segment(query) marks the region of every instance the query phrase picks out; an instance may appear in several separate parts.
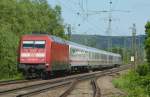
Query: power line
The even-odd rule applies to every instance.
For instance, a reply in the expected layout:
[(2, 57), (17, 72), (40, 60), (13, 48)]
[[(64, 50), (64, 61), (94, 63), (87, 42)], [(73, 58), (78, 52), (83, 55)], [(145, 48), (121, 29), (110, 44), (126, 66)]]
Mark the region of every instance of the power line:
[(110, 49), (111, 51), (112, 45), (112, 41), (111, 43), (112, 39), (111, 41), (112, 27), (112, 20), (113, 22), (112, 13), (115, 12), (130, 12), (126, 10), (113, 10), (112, 4), (113, 4), (112, 0), (110, 0), (109, 3), (109, 10), (95, 11), (89, 11), (94, 14), (95, 12), (95, 14), (108, 13), (108, 26), (106, 32), (109, 37), (110, 35), (110, 38), (108, 38), (108, 47), (107, 45), (108, 51)]
[[(62, 1), (58, 0), (63, 6), (67, 8), (68, 11), (69, 9), (70, 13), (73, 13), (77, 15), (82, 17), (85, 22), (86, 20), (88, 24), (88, 21), (89, 23), (88, 18), (90, 15), (97, 15), (102, 13), (106, 13), (110, 14), (108, 16), (108, 27), (106, 31), (109, 36), (111, 36), (112, 29), (111, 25), (113, 24), (111, 24), (113, 20), (112, 17), (112, 12), (129, 12), (125, 10), (113, 10), (112, 5), (112, 1), (110, 0), (109, 4), (110, 6), (109, 10), (95, 11), (89, 10), (88, 7), (88, 0), (83, 1), (85, 0), (78, 0), (79, 3), (76, 2), (72, 0), (68, 0), (67, 2), (64, 0)], [(75, 7), (69, 6), (72, 5), (72, 2), (74, 5), (78, 5), (81, 10), (81, 12)], [(96, 26), (94, 25), (96, 27), (91, 27), (95, 29), (99, 28), (99, 26), (98, 28), (96, 24)], [(91, 26), (94, 26), (92, 25), (96, 23), (90, 23)], [(109, 45), (108, 48), (111, 48)], [(78, 24), (79, 26), (82, 24)], [(84, 4), (85, 2), (85, 6)]]
[(88, 22), (83, 25), (88, 27), (86, 28), (93, 30), (93, 32), (97, 32), (96, 28), (97, 30), (97, 28), (94, 24), (88, 21), (85, 22)]
[[(70, 11), (71, 13), (74, 13), (77, 14), (78, 10), (76, 10), (76, 9), (72, 8), (72, 6), (69, 6), (70, 4), (67, 4), (68, 2), (66, 2), (64, 3), (63, 1), (60, 1), (60, 0), (56, 0), (60, 2), (60, 5), (62, 5), (67, 8), (68, 11)], [(65, 1), (65, 0), (64, 1)], [(67, 5), (66, 4), (67, 4)]]
[[(77, 15), (81, 16), (82, 17), (84, 18), (84, 21), (87, 18), (87, 14), (86, 14), (87, 12), (85, 12), (88, 9), (87, 3), (88, 4), (88, 1), (86, 1), (86, 10), (84, 9), (84, 5), (83, 5), (84, 3), (83, 0), (79, 0), (79, 5), (82, 10), (82, 13), (84, 13), (84, 14), (82, 14), (75, 10), (73, 10), (73, 8), (67, 5), (71, 5), (68, 2), (66, 2), (65, 3), (60, 1), (60, 0), (58, 0), (62, 5), (68, 9), (69, 8), (70, 11), (71, 11), (71, 13), (74, 13), (75, 12), (75, 14), (77, 13)], [(93, 23), (89, 23), (90, 25), (91, 26), (91, 24), (92, 24), (92, 27), (91, 27), (93, 29), (94, 28), (95, 31), (94, 32), (96, 31), (97, 32), (95, 29), (97, 28), (95, 26), (93, 26)], [(75, 2), (72, 1), (73, 3), (76, 4)], [(87, 21), (87, 24), (89, 21)], [(66, 5), (66, 4), (68, 4)], [(79, 24), (80, 25), (80, 24)]]
[(114, 6), (113, 5), (113, 9), (115, 9), (119, 1), (120, 0), (116, 0), (116, 2)]
[[(97, 32), (96, 28), (98, 27), (94, 26), (93, 25), (95, 24), (90, 22), (90, 24), (88, 20), (87, 23), (91, 25), (88, 25), (88, 27), (89, 27), (95, 32)], [(71, 13), (76, 12), (78, 11), (73, 10), (72, 7), (68, 7), (68, 4), (67, 6), (65, 5), (69, 3), (64, 3), (59, 0), (61, 4), (63, 4), (64, 7), (69, 8), (69, 11), (70, 9)], [(82, 16), (81, 15), (80, 13), (78, 14), (78, 13), (76, 14)], [(83, 5), (83, 0), (82, 1), (82, 7)], [(85, 16), (84, 20), (86, 18)], [(84, 8), (84, 7), (83, 6), (83, 8)], [(80, 25), (80, 24), (79, 23), (79, 25)]]

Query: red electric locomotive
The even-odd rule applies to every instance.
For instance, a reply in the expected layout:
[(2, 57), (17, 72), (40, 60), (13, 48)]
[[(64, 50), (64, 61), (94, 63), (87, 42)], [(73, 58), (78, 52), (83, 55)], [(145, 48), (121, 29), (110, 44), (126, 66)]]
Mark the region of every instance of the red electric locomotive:
[(24, 35), (21, 39), (19, 54), (19, 62), (18, 66), (19, 70), (21, 70), (25, 76), (29, 78), (29, 77), (38, 76), (36, 75), (46, 78), (44, 77), (48, 77), (52, 72), (50, 71), (64, 71), (68, 70), (69, 66), (69, 46), (64, 42), (66, 41), (61, 40), (61, 39), (54, 36), (42, 35)]

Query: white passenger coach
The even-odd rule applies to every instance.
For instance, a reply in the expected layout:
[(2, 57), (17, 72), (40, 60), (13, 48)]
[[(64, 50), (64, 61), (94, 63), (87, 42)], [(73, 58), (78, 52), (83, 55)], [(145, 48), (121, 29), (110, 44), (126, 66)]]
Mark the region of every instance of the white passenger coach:
[(82, 67), (83, 70), (83, 68), (88, 69), (96, 69), (107, 68), (116, 66), (121, 65), (122, 60), (121, 59), (121, 55), (119, 54), (114, 53), (105, 51), (103, 50), (101, 50), (94, 48), (86, 46), (72, 42), (69, 41), (67, 42), (69, 46), (69, 55), (71, 56), (69, 56), (71, 67), (78, 68)]

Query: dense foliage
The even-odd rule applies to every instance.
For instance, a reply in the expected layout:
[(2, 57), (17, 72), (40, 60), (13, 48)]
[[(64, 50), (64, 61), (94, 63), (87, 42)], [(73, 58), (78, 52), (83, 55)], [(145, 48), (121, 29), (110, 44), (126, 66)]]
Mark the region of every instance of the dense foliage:
[(129, 72), (114, 80), (113, 79), (113, 83), (114, 83), (116, 87), (120, 88), (126, 91), (128, 95), (127, 97), (150, 97), (150, 77), (148, 65), (144, 64), (146, 65), (139, 65), (139, 66), (136, 71), (137, 72), (130, 70)]
[(147, 23), (145, 27), (146, 31), (145, 29), (146, 34), (145, 47), (146, 54), (147, 60), (147, 61), (150, 65), (150, 21), (148, 22)]
[(61, 16), (61, 9), (59, 6), (55, 6), (53, 9), (49, 4), (48, 6), (47, 0), (1, 0), (0, 3), (0, 69), (1, 67), (0, 74), (0, 79), (3, 78), (13, 77), (13, 76), (17, 74), (16, 66), (17, 62), (17, 50), (20, 36), (24, 34), (28, 34), (34, 31), (39, 32), (49, 32), (49, 34), (51, 34), (59, 36), (65, 38), (64, 31), (64, 27), (63, 22)]

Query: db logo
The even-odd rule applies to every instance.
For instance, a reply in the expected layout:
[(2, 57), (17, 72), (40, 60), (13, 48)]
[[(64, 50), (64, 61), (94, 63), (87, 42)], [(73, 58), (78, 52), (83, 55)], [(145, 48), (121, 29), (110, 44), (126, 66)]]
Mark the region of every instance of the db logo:
[(31, 57), (35, 57), (35, 53), (31, 53), (30, 56)]

